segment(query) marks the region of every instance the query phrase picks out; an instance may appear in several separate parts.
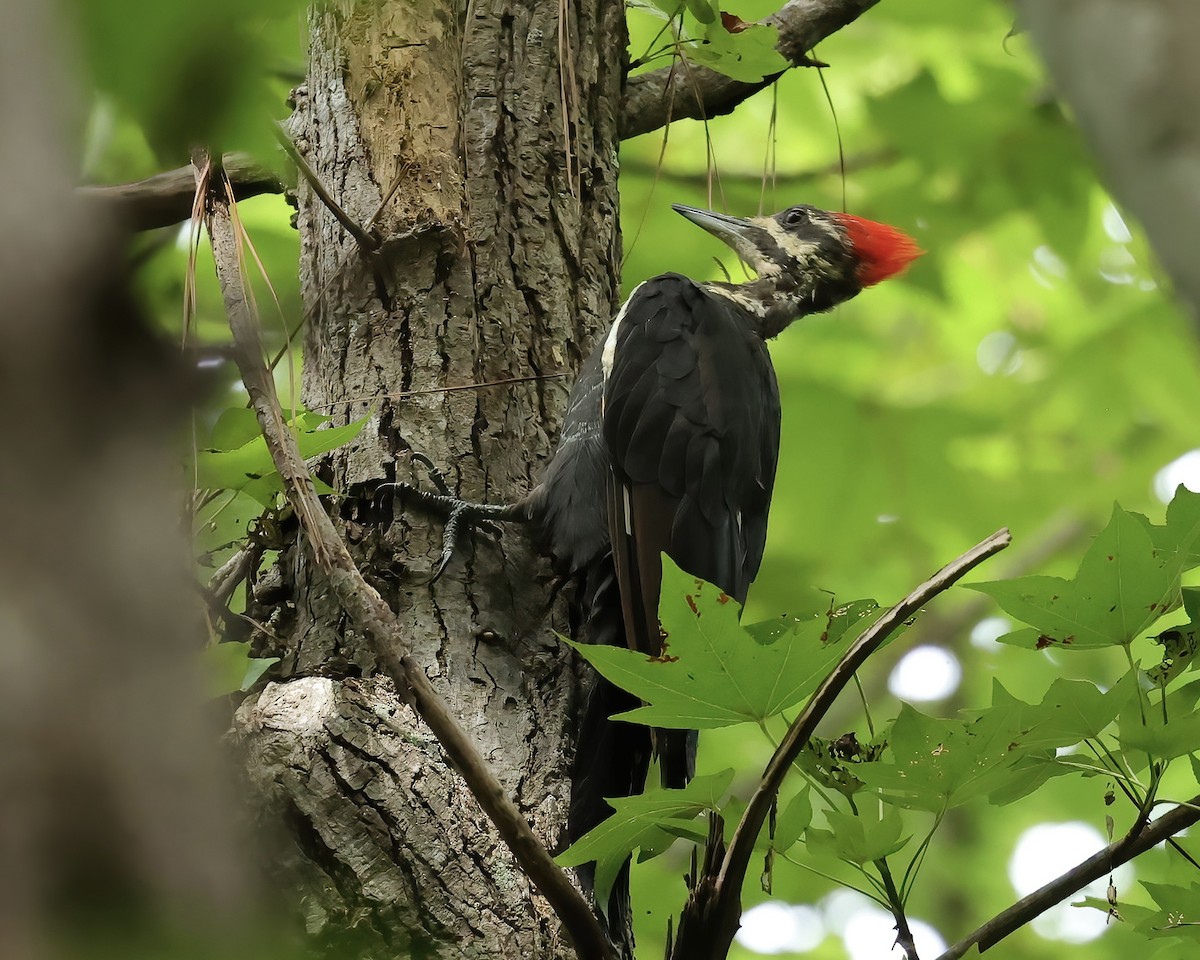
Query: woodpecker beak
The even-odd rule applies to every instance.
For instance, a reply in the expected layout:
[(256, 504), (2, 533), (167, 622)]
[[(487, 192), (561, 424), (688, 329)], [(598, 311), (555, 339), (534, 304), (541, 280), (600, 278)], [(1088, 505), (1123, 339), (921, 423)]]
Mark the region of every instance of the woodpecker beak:
[(749, 219), (730, 216), (711, 211), (679, 204), (672, 204), (672, 208), (678, 213), (715, 236), (732, 248), (745, 261), (757, 270), (763, 258), (760, 248), (761, 238), (765, 233), (763, 227)]

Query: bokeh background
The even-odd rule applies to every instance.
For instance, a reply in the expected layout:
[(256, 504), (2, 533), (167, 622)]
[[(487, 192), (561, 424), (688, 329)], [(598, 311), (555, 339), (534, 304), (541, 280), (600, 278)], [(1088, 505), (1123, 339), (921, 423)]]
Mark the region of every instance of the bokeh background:
[[(1200, 404), (1200, 351), (1136, 223), (1113, 204), (1010, 7), (996, 0), (886, 0), (815, 51), (830, 67), (794, 71), (727, 117), (681, 124), (622, 144), (624, 287), (668, 270), (707, 279), (742, 270), (719, 243), (669, 211), (675, 201), (747, 215), (803, 202), (887, 221), (913, 234), (927, 252), (905, 276), (787, 330), (772, 347), (784, 404), (783, 447), (766, 558), (749, 603), (752, 620), (784, 612), (814, 585), (844, 600), (870, 596), (887, 604), (1000, 525), (1011, 528), (1016, 544), (977, 579), (1020, 573), (1069, 574), (1116, 501), (1157, 521), (1178, 482), (1200, 489), (1200, 447), (1194, 423)], [(224, 19), (212, 6), (80, 0), (66, 8), (86, 110), (77, 120), (80, 178), (89, 183), (128, 182), (178, 164), (190, 143), (201, 138), (282, 166), (264, 120), (286, 116), (286, 91), (303, 76), (306, 23), (298, 3), (273, 0), (248, 15), (235, 0), (218, 0), (244, 23), (235, 42), (204, 27)], [(1001, 809), (975, 804), (948, 815), (930, 850), (910, 908), (928, 954), (1103, 845), (1106, 813), (1127, 824), (1131, 811), (1104, 806), (1104, 779), (1056, 778), (1027, 800)], [(874, 719), (894, 717), (902, 699), (937, 715), (988, 703), (993, 677), (1022, 699), (1036, 700), (1058, 675), (1114, 680), (1124, 661), (1012, 649), (994, 642), (1007, 626), (977, 594), (954, 590), (863, 672), (864, 692)], [(823, 877), (780, 861), (771, 895), (755, 891), (736, 950), (742, 960), (765, 953), (854, 960), (884, 956), (891, 918)], [(255, 282), (277, 346), (300, 315), (296, 239), (283, 198), (268, 195), (244, 202), (240, 213), (271, 283)], [(1002, 955), (1037, 960), (1124, 958), (1136, 941), (1100, 913), (1064, 907), (1008, 941)], [(187, 233), (173, 228), (138, 238), (136, 285), (148, 311), (166, 331), (179, 335), (188, 252)], [(666, 916), (683, 898), (684, 855), (676, 850), (634, 870), (639, 942), (646, 957), (660, 955)], [(699, 759), (702, 772), (734, 765), (746, 772), (745, 790), (771, 750), (759, 731), (733, 728), (704, 735)], [(196, 342), (221, 346), (228, 334), (204, 244), (199, 247)], [(657, 51), (660, 20), (633, 5), (630, 10), (631, 56)], [(1116, 876), (1120, 895), (1142, 900), (1134, 879), (1144, 871), (1178, 870), (1159, 850)], [(865, 729), (860, 703), (850, 698), (828, 719), (826, 734)], [(743, 0), (735, 13), (749, 21), (774, 11), (771, 2)], [(233, 375), (213, 395), (213, 409), (239, 402)], [(1196, 793), (1191, 781), (1167, 784), (1167, 796)]]

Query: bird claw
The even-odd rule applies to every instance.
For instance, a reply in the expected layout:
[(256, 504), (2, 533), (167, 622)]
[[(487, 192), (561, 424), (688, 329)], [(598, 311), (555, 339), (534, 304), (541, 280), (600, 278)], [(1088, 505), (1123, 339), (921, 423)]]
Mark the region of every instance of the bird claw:
[(431, 481), (439, 493), (431, 493), (405, 481), (383, 484), (376, 490), (390, 489), (397, 490), (404, 498), (411, 498), (432, 512), (444, 514), (446, 518), (443, 534), (443, 544), (439, 560), (431, 575), (421, 585), (432, 585), (443, 575), (454, 555), (460, 525), (464, 522), (498, 537), (501, 533), (499, 526), (486, 518), (494, 518), (498, 520), (516, 519), (515, 506), (484, 504), (462, 500), (451, 493), (441, 470), (425, 455), (413, 452), (410, 456), (425, 467)]
[(428, 476), (442, 497), (453, 498), (443, 472), (430, 458), (423, 454), (414, 451), (409, 454), (411, 459), (417, 461), (425, 467)]

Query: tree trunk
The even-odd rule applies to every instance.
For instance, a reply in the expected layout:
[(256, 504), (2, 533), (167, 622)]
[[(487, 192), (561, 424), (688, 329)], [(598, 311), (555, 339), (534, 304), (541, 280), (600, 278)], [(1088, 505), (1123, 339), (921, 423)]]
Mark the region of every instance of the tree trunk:
[[(464, 498), (511, 503), (533, 487), (552, 448), (572, 374), (611, 316), (618, 288), (617, 114), (624, 74), (624, 8), (601, 0), (456, 0), (340, 1), (313, 12), (310, 77), (298, 94), (292, 135), (323, 183), (359, 225), (375, 222), (384, 241), (376, 257), (367, 257), (310, 189), (300, 189), (301, 275), (307, 309), (303, 401), (338, 422), (370, 417), (358, 440), (322, 466), (321, 475), (339, 491), (335, 512), (362, 570), (407, 624), (397, 643), (415, 655), (542, 838), (554, 848), (566, 814), (578, 673), (574, 659), (552, 633), (566, 624), (552, 598), (550, 570), (519, 529), (465, 535), (445, 576), (432, 587), (424, 583), (440, 552), (442, 523), (380, 485), (391, 480), (431, 481), (409, 453), (420, 452), (444, 470), (451, 486)], [(283, 678), (244, 703), (237, 718), (252, 777), (289, 828), (309, 932), (359, 956), (569, 957), (556, 923), (431, 737), (376, 670), (367, 644), (351, 630), (301, 542), (279, 556), (288, 597), (269, 611)], [(557, 374), (565, 375), (450, 392), (443, 388)]]

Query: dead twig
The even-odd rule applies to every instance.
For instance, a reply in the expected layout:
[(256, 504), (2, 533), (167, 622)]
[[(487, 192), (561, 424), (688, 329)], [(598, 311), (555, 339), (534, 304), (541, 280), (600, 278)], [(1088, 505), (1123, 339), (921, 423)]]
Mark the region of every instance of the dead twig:
[(352, 218), (325, 187), (320, 178), (307, 162), (288, 134), (280, 125), (276, 124), (273, 129), (276, 140), (296, 166), (299, 173), (305, 180), (316, 196), (345, 229), (366, 254), (374, 254), (379, 250), (382, 240), (373, 224), (364, 229)]
[(303, 527), (315, 561), (323, 571), (347, 615), (369, 640), (376, 658), (403, 697), (431, 729), (450, 760), (533, 884), (550, 903), (581, 958), (588, 960), (614, 960), (616, 954), (582, 895), (573, 887), (564, 871), (558, 867), (431, 685), (420, 663), (400, 651), (402, 633), (394, 613), (376, 590), (365, 581), (317, 497), (309, 473), (284, 416), (263, 355), (257, 319), (248, 298), (241, 267), (235, 209), (231, 205), (231, 188), (222, 176), (209, 176), (209, 162), (203, 155), (196, 160), (198, 184), (208, 184), (204, 210), (219, 281), (235, 343), (235, 355), (245, 385), (288, 498)]

